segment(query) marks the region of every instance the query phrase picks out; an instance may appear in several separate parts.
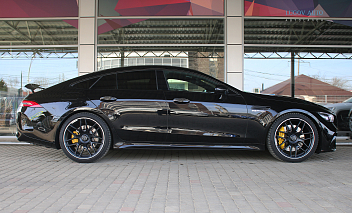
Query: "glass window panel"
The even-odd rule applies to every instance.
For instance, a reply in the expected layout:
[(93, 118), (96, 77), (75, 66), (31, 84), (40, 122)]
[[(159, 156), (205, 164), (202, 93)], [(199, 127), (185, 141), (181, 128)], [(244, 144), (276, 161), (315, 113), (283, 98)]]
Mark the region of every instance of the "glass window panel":
[(78, 20), (52, 20), (24, 21), (20, 21), (2, 20), (0, 23), (0, 34), (1, 40), (0, 45), (78, 45)]
[(286, 44), (299, 45), (352, 45), (352, 37), (350, 36), (352, 33), (352, 21), (344, 21), (313, 19), (245, 19), (244, 24), (244, 44), (281, 44), (288, 45)]
[(211, 79), (200, 75), (199, 74), (187, 73), (179, 71), (164, 71), (165, 77), (166, 78), (169, 85), (169, 89), (171, 90), (178, 91), (201, 92), (211, 92), (209, 93), (215, 92), (215, 89), (218, 84), (218, 83)]
[(95, 77), (97, 78), (86, 79), (77, 83), (74, 83), (72, 86), (77, 89), (88, 89), (101, 77)]
[(224, 0), (219, 0), (197, 1), (195, 5), (191, 6), (191, 4), (189, 1), (181, 2), (176, 1), (173, 3), (170, 1), (149, 1), (147, 5), (144, 2), (146, 1), (134, 0), (99, 0), (99, 16), (164, 16), (224, 16)]
[(14, 135), (16, 132), (15, 117), (16, 119), (16, 110), (24, 97), (28, 95), (30, 91), (23, 86), (30, 83), (42, 85), (45, 89), (53, 85), (78, 76), (77, 61), (78, 55), (77, 48), (46, 48), (42, 47), (27, 49), (23, 48), (19, 49), (12, 48), (8, 49), (4, 48), (0, 49), (0, 80), (2, 79), (6, 84), (7, 91), (0, 91), (0, 98), (4, 107), (0, 107), (0, 122), (0, 126), (3, 135)]
[(53, 17), (78, 17), (78, 0), (62, 0), (58, 1), (42, 0), (36, 0), (34, 1), (12, 2), (7, 1), (1, 4), (1, 11), (0, 18), (32, 18)]
[[(302, 48), (303, 51), (312, 50), (312, 52), (299, 52), (299, 49), (295, 48), (294, 71), (294, 82), (295, 84), (294, 97), (321, 104), (332, 103), (338, 103), (352, 97), (352, 86), (351, 82), (352, 78), (350, 68), (352, 65), (352, 60), (348, 59), (352, 57), (352, 53), (333, 53), (337, 50), (341, 52), (342, 48), (321, 48), (321, 52), (317, 52), (319, 48)], [(249, 49), (245, 48), (244, 73), (244, 91), (251, 92), (284, 96), (291, 96), (291, 52), (261, 52), (257, 54), (261, 49), (259, 46), (257, 51), (252, 47)], [(246, 52), (250, 50), (256, 52)], [(287, 50), (289, 48), (282, 48)], [(324, 53), (323, 51), (329, 51)]]
[(116, 24), (108, 23), (104, 20), (98, 19), (98, 44), (224, 44), (224, 19), (147, 19), (149, 20), (141, 19), (114, 19), (109, 21)]
[[(130, 59), (135, 60), (137, 59), (138, 64), (144, 60), (145, 65), (161, 65), (165, 64), (189, 68), (200, 71), (224, 82), (224, 46), (178, 46), (174, 47), (164, 46), (154, 46), (118, 47), (106, 47), (100, 46), (98, 49), (98, 61), (108, 60), (112, 58), (116, 59), (116, 56), (126, 55), (124, 60)], [(125, 63), (119, 66), (129, 66)], [(165, 53), (167, 53), (168, 57), (164, 57)], [(136, 56), (140, 56), (140, 58), (136, 58)], [(103, 69), (102, 67), (98, 67), (99, 69)]]
[(117, 88), (116, 81), (116, 75), (114, 74), (112, 75), (107, 75), (100, 78), (90, 89), (96, 90), (99, 89), (104, 89), (108, 90), (115, 89)]
[(155, 71), (137, 71), (135, 72), (117, 73), (118, 89), (143, 90), (155, 90), (157, 89)]

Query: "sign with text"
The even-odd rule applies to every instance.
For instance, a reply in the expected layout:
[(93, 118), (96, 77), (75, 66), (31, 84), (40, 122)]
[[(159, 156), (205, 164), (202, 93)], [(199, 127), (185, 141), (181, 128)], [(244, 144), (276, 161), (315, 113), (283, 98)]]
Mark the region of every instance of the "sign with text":
[(352, 17), (352, 0), (287, 0), (244, 0), (245, 2), (244, 7), (245, 5), (245, 16), (273, 17), (296, 17), (319, 18), (326, 18), (324, 17), (339, 18)]

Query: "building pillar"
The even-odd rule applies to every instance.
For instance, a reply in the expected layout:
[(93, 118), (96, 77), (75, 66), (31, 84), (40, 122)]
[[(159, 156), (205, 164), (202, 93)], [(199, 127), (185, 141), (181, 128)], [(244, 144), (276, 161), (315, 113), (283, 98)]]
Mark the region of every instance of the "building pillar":
[(226, 57), (226, 82), (231, 85), (243, 91), (244, 79), (243, 73), (244, 59), (244, 12), (244, 0), (227, 0), (226, 5), (225, 11), (226, 17), (226, 43), (225, 47)]
[(79, 0), (79, 22), (78, 35), (79, 39), (78, 50), (78, 76), (83, 75), (89, 73), (94, 72), (96, 68), (96, 37), (95, 28), (96, 4), (96, 0)]

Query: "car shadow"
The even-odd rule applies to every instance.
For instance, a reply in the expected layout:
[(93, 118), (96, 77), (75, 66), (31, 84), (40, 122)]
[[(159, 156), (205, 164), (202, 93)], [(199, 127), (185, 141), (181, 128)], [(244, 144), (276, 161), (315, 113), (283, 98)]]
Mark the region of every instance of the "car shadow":
[[(104, 158), (97, 162), (104, 163), (112, 161), (137, 162), (135, 161), (142, 162), (163, 161), (167, 162), (178, 161), (203, 161), (201, 162), (230, 161), (235, 163), (248, 162), (268, 162), (268, 163), (273, 161), (281, 163), (285, 163), (286, 162), (279, 161), (273, 157), (271, 155), (268, 151), (260, 151), (238, 150), (169, 150), (137, 149), (116, 149), (114, 150), (110, 150)], [(344, 154), (345, 150), (343, 149), (336, 152), (332, 152), (316, 154), (312, 155), (309, 159), (303, 162), (313, 162), (321, 161), (329, 162), (327, 161), (346, 160), (352, 160), (352, 156)]]

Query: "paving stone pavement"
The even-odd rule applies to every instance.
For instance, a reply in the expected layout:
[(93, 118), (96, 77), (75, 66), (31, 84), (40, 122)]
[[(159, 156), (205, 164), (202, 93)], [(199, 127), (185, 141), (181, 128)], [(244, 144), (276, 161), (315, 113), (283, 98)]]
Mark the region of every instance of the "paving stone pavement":
[(8, 213), (41, 212), (135, 212), (140, 213), (179, 212), (186, 213), (199, 212), (203, 213), (230, 212), (352, 212), (352, 146), (339, 146), (337, 152), (316, 154), (308, 160), (302, 163), (286, 163), (277, 161), (266, 152), (219, 150), (110, 150), (107, 156), (97, 163), (87, 164), (79, 164), (68, 159), (62, 151), (38, 146), (26, 145), (0, 145), (0, 212)]

